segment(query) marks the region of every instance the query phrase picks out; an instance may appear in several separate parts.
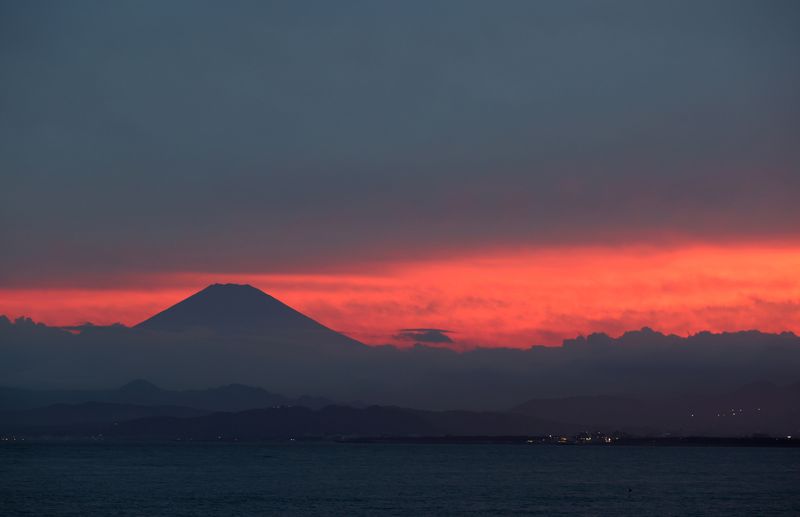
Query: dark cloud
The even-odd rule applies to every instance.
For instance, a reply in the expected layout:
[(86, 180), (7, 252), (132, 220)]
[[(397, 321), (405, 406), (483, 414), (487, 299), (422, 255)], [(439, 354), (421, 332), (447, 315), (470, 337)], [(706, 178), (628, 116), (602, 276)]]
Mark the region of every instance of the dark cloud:
[(412, 341), (422, 343), (452, 343), (453, 341), (447, 334), (452, 333), (452, 331), (448, 330), (429, 328), (416, 328), (412, 329), (401, 329), (393, 337), (394, 339), (404, 341)]
[(702, 395), (724, 392), (752, 382), (797, 383), (800, 366), (800, 338), (791, 333), (769, 334), (753, 331), (715, 334), (703, 332), (687, 337), (665, 335), (646, 328), (615, 338), (599, 333), (564, 341), (564, 347), (533, 347), (529, 349), (481, 348), (459, 353), (447, 347), (418, 346), (401, 349), (393, 347), (332, 346), (332, 342), (293, 338), (268, 333), (259, 337), (186, 332), (144, 332), (123, 327), (86, 328), (75, 334), (20, 318), (13, 323), (0, 316), (0, 385), (17, 387), (106, 388), (119, 385), (123, 379), (146, 378), (161, 386), (175, 388), (202, 388), (234, 382), (262, 386), (270, 391), (294, 397), (309, 393), (335, 400), (442, 409), (506, 409), (531, 398), (619, 394), (642, 396), (676, 393)]
[(579, 243), (662, 242), (666, 237), (719, 241), (790, 238), (797, 235), (800, 152), (798, 148), (800, 9), (795, 1), (719, 1), (703, 2), (526, 2), (261, 2), (135, 2), (5, 3), (0, 18), (0, 182), (0, 284), (73, 276), (162, 271), (268, 271), (341, 266), (356, 256), (369, 260), (480, 246)]

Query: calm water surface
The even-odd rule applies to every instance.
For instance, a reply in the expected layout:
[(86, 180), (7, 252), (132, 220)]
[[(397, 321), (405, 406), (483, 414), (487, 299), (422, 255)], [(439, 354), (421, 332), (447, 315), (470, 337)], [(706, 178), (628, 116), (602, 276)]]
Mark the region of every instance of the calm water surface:
[(0, 516), (67, 516), (106, 515), (127, 516), (172, 516), (309, 514), (373, 515), (378, 514), (432, 515), (437, 514), (646, 515), (800, 515), (800, 449), (656, 447), (609, 447), (492, 445), (347, 444), (294, 442), (285, 444), (166, 444), (162, 445), (58, 444), (12, 444), (0, 446)]

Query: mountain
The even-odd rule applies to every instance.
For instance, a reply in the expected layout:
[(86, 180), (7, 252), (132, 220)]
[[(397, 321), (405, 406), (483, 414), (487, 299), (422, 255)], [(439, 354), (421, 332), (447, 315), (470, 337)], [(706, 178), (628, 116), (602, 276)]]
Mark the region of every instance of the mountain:
[(263, 440), (287, 438), (316, 438), (344, 436), (381, 437), (424, 436), (516, 436), (556, 434), (577, 432), (577, 427), (516, 414), (487, 412), (451, 411), (425, 411), (386, 406), (372, 406), (362, 409), (340, 406), (331, 406), (315, 411), (304, 408), (273, 408), (234, 413), (220, 413), (190, 418), (154, 417), (128, 421), (107, 430), (108, 436), (120, 438), (171, 440)]
[(24, 410), (60, 404), (100, 403), (145, 406), (176, 406), (207, 411), (241, 411), (249, 409), (278, 406), (302, 406), (316, 409), (334, 404), (333, 401), (320, 397), (305, 396), (293, 398), (270, 392), (261, 388), (238, 384), (232, 384), (211, 389), (174, 391), (164, 390), (145, 380), (136, 379), (115, 390), (30, 390), (15, 388), (0, 387), (0, 410)]
[[(763, 379), (780, 386), (797, 381), (800, 368), (800, 337), (790, 333), (771, 334), (754, 331), (727, 333), (701, 333), (686, 337), (662, 334), (649, 329), (629, 332), (617, 338), (599, 333), (564, 341), (564, 346), (521, 349), (478, 348), (461, 352), (446, 348), (422, 346), (404, 348), (362, 345), (316, 323), (253, 288), (242, 286), (213, 286), (136, 328), (83, 326), (66, 331), (19, 317), (13, 321), (0, 317), (0, 385), (22, 388), (106, 390), (123, 380), (145, 378), (156, 383), (183, 388), (219, 386), (246, 399), (244, 385), (265, 386), (291, 398), (310, 393), (338, 401), (362, 400), (364, 405), (398, 406), (432, 410), (505, 410), (526, 400), (586, 396), (616, 395), (649, 403), (653, 399), (681, 395), (691, 398), (724, 393)], [(218, 314), (199, 317), (209, 300), (233, 300)], [(101, 400), (151, 404), (147, 385), (133, 388), (139, 398)], [(553, 419), (595, 424), (618, 409), (611, 407), (608, 411), (577, 420)], [(147, 330), (159, 326), (162, 318), (170, 324), (162, 328), (186, 328), (186, 332)], [(231, 327), (230, 319), (249, 314), (243, 321), (244, 332)], [(257, 406), (223, 408), (231, 410), (273, 406), (256, 394)], [(625, 414), (612, 421), (621, 425), (632, 423)], [(275, 314), (283, 314), (290, 323), (274, 321)], [(184, 399), (159, 403), (187, 405)], [(52, 399), (48, 403), (87, 401)], [(596, 405), (597, 401), (587, 400), (587, 411)], [(654, 415), (660, 420), (664, 413), (655, 408)], [(251, 307), (231, 313), (230, 307)], [(798, 394), (789, 394), (800, 408)], [(627, 403), (621, 400), (618, 406), (623, 411)], [(194, 330), (205, 324), (208, 331)], [(239, 303), (240, 298), (257, 300)]]
[(32, 436), (51, 435), (69, 435), (75, 433), (82, 433), (126, 421), (154, 417), (190, 418), (207, 414), (207, 411), (173, 406), (147, 406), (98, 402), (88, 402), (79, 404), (56, 404), (39, 408), (15, 410), (0, 410), (0, 433), (24, 433)]
[(358, 341), (330, 329), (308, 317), (260, 290), (249, 285), (229, 284), (213, 284), (135, 326), (138, 329), (160, 332), (183, 332), (195, 330), (209, 331), (219, 336), (252, 336), (282, 340), (331, 344), (342, 344), (361, 345)]
[(365, 408), (330, 406), (316, 411), (302, 407), (276, 407), (229, 413), (194, 414), (184, 408), (149, 407), (92, 403), (72, 406), (61, 405), (33, 410), (0, 413), (0, 434), (16, 433), (31, 438), (47, 436), (81, 437), (101, 435), (114, 439), (154, 440), (245, 441), (296, 438), (319, 438), (349, 436), (376, 437), (432, 436), (523, 436), (578, 432), (579, 428), (518, 414), (486, 412), (452, 411), (435, 412), (385, 406), (372, 406)]

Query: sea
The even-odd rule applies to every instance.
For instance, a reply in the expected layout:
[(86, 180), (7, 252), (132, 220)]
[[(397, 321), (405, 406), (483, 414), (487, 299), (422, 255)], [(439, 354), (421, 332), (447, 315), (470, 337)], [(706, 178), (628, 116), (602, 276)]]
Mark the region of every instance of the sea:
[(305, 442), (272, 443), (186, 443), (144, 444), (17, 442), (0, 445), (0, 516), (95, 516), (400, 515), (572, 515), (647, 516), (651, 515), (800, 516), (800, 448), (718, 447), (576, 446), (505, 444), (428, 444)]

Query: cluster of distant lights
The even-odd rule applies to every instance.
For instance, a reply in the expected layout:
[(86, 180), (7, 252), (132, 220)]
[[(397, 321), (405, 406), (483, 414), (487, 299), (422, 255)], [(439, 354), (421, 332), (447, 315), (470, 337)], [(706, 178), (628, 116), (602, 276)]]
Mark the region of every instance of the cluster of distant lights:
[(611, 444), (619, 438), (599, 433), (589, 434), (591, 433), (584, 433), (573, 437), (565, 436), (558, 436), (548, 435), (547, 438), (533, 439), (528, 439), (527, 444), (546, 443), (566, 444), (581, 443), (592, 443)]
[[(744, 409), (741, 408), (737, 409), (732, 408), (728, 413), (723, 412), (719, 413), (716, 413), (716, 417), (735, 416), (739, 416), (744, 413)], [(762, 408), (756, 408), (755, 411), (760, 412)], [(690, 413), (690, 417), (695, 417), (695, 413)]]

